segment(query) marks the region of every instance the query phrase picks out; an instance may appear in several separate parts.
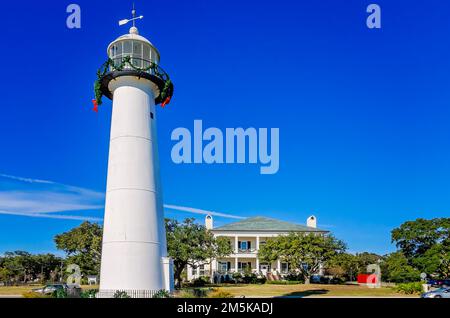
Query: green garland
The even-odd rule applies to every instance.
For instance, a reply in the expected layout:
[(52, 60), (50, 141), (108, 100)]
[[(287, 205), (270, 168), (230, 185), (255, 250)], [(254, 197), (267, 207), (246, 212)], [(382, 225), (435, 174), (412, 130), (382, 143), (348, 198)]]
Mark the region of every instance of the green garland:
[(168, 76), (165, 72), (161, 73), (159, 68), (156, 63), (150, 62), (149, 66), (144, 68), (140, 68), (132, 64), (132, 60), (131, 56), (124, 57), (119, 65), (115, 65), (114, 61), (110, 58), (98, 69), (97, 74), (97, 79), (94, 84), (95, 99), (98, 105), (102, 105), (102, 100), (103, 94), (101, 88), (101, 81), (104, 76), (109, 72), (109, 68), (112, 67), (116, 71), (123, 71), (127, 65), (128, 66), (135, 71), (144, 72), (148, 72), (152, 70), (156, 76), (164, 80), (164, 87), (160, 94), (161, 101), (164, 101), (170, 97), (170, 91), (172, 83)]

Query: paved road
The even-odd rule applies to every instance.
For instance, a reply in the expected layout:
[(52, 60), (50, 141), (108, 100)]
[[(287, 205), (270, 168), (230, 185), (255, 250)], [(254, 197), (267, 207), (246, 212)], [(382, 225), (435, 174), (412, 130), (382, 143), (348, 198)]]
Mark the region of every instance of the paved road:
[(0, 295), (0, 298), (23, 298), (23, 296), (21, 295)]

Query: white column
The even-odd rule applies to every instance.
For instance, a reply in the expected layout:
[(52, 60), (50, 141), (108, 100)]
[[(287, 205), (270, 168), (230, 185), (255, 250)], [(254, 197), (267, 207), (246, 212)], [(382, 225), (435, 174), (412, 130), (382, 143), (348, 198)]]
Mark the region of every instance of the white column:
[(214, 277), (215, 273), (217, 270), (217, 260), (213, 259), (210, 264), (210, 280), (212, 284), (214, 281)]
[(238, 257), (235, 257), (235, 272), (238, 272)]
[(256, 254), (257, 252), (256, 259), (256, 271), (259, 272), (260, 270), (259, 265), (259, 261), (258, 254), (260, 246), (260, 237), (258, 234), (256, 237)]
[(239, 236), (235, 235), (235, 253), (236, 255), (239, 251), (238, 246), (238, 237)]
[(277, 261), (277, 272), (279, 272), (280, 274), (281, 270), (281, 263), (279, 259)]
[(187, 272), (187, 280), (190, 281), (192, 280), (192, 270), (190, 265), (188, 264), (186, 268)]

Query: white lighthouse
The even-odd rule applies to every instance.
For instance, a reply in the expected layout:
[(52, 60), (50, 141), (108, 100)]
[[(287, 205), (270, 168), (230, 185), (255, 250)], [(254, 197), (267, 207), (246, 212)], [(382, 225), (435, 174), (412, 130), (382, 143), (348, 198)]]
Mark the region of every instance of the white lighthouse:
[(167, 258), (167, 253), (157, 139), (156, 122), (157, 118), (156, 105), (160, 103), (168, 104), (173, 92), (173, 86), (168, 76), (159, 66), (160, 54), (151, 42), (139, 34), (134, 22), (143, 16), (137, 17), (133, 8), (133, 19), (120, 21), (120, 26), (132, 20), (133, 24), (128, 34), (119, 37), (108, 46), (108, 61), (98, 73), (98, 80), (96, 84), (96, 102), (101, 103), (102, 94), (113, 100), (104, 224), (99, 295), (110, 297), (119, 291), (124, 292), (133, 297), (151, 297), (156, 292), (162, 290), (171, 290), (171, 261)]

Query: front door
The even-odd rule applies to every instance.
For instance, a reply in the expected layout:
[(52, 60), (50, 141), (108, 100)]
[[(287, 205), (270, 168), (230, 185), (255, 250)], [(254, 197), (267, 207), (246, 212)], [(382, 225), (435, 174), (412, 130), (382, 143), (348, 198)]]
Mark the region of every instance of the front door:
[(270, 268), (269, 264), (265, 263), (261, 264), (260, 265), (260, 269), (261, 273), (265, 276), (270, 269)]

